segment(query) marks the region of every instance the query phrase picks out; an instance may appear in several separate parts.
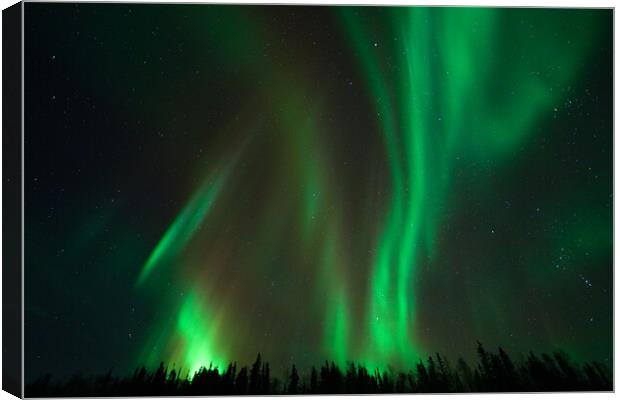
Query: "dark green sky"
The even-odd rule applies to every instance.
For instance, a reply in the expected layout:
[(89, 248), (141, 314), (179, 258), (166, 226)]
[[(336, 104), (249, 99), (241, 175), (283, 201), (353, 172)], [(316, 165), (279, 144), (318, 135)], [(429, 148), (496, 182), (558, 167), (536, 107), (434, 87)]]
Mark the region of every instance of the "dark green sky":
[(490, 348), (501, 345), (514, 354), (561, 349), (577, 360), (612, 361), (612, 175), (612, 10), (449, 8), (72, 4), (26, 4), (25, 150), (26, 381), (45, 373), (127, 371), (140, 364), (174, 363), (192, 369), (202, 364), (249, 363), (259, 350), (278, 373), (294, 362), (303, 368), (327, 359), (402, 367), (437, 350), (451, 359), (473, 356), (477, 339)]

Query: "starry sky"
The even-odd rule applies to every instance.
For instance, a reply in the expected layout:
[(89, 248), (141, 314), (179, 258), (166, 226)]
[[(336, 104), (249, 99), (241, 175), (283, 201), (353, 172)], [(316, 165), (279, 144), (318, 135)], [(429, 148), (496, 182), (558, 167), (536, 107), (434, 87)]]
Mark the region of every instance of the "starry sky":
[(48, 371), (63, 377), (76, 371), (125, 373), (140, 365), (155, 366), (161, 361), (192, 370), (206, 364), (251, 363), (260, 351), (277, 376), (293, 362), (302, 369), (329, 359), (343, 366), (349, 359), (374, 368), (404, 368), (434, 352), (473, 360), (477, 339), (490, 348), (502, 346), (513, 354), (561, 349), (576, 361), (595, 360), (612, 364), (613, 230), (612, 10), (560, 9), (166, 5), (25, 3), (25, 369), (27, 382)]

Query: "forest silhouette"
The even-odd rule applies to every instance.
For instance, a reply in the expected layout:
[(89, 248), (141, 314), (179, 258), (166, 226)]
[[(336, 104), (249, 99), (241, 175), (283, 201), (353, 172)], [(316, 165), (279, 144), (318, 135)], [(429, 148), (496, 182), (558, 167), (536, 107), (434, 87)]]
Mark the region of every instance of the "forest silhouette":
[(303, 377), (293, 364), (283, 378), (273, 377), (268, 362), (264, 362), (259, 353), (252, 367), (241, 367), (231, 362), (223, 372), (214, 366), (202, 367), (192, 375), (182, 370), (168, 369), (162, 362), (155, 371), (149, 371), (144, 367), (139, 367), (128, 377), (114, 377), (111, 373), (86, 377), (78, 373), (64, 381), (57, 381), (48, 374), (27, 385), (25, 389), (26, 397), (153, 396), (305, 394), (346, 394), (507, 392), (590, 391), (613, 391), (612, 373), (606, 366), (598, 362), (574, 363), (562, 352), (544, 353), (537, 355), (531, 352), (520, 363), (515, 363), (500, 346), (496, 353), (485, 350), (482, 344), (478, 343), (476, 365), (470, 366), (463, 358), (459, 358), (454, 366), (438, 353), (424, 361), (419, 361), (407, 372), (369, 370), (362, 365), (348, 363), (346, 369), (341, 369), (333, 362), (326, 362), (318, 368), (312, 366)]

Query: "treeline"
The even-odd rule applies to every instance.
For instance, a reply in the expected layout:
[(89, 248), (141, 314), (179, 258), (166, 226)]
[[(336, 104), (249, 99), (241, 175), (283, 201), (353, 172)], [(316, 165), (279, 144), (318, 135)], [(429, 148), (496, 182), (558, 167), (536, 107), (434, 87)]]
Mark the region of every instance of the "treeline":
[(187, 373), (166, 368), (163, 363), (154, 371), (149, 372), (145, 367), (141, 367), (128, 377), (115, 377), (110, 373), (98, 376), (87, 377), (77, 374), (65, 382), (55, 382), (49, 374), (25, 386), (26, 397), (151, 396), (234, 395), (287, 394), (329, 394), (348, 393), (352, 394), (395, 393), (503, 392), (588, 391), (612, 391), (613, 387), (610, 371), (602, 364), (595, 362), (576, 365), (560, 352), (537, 355), (531, 353), (517, 365), (501, 347), (495, 354), (486, 350), (478, 343), (478, 362), (472, 367), (460, 357), (453, 367), (446, 358), (437, 354), (417, 363), (412, 370), (406, 372), (370, 371), (361, 365), (349, 363), (345, 370), (332, 363), (326, 362), (319, 368), (312, 367), (303, 377), (294, 364), (283, 380), (271, 376), (269, 363), (262, 361), (260, 353), (252, 366), (239, 368), (236, 363), (232, 363), (223, 371), (211, 366), (202, 368), (191, 376)]

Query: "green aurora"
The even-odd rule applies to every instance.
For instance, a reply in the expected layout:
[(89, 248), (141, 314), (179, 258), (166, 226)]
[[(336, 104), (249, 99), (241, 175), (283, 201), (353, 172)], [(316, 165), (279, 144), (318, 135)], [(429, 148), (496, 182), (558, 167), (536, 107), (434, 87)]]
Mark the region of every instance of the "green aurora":
[[(611, 10), (389, 7), (276, 7), (171, 5), (158, 7), (79, 5), (82, 37), (65, 36), (60, 26), (47, 27), (52, 37), (89, 50), (86, 34), (108, 39), (135, 29), (156, 39), (136, 39), (136, 46), (175, 60), (162, 67), (153, 59), (105, 57), (104, 64), (124, 71), (136, 94), (118, 96), (122, 82), (96, 83), (87, 89), (95, 100), (127, 99), (112, 128), (131, 116), (145, 123), (126, 129), (128, 135), (154, 134), (122, 145), (141, 147), (135, 160), (123, 153), (126, 184), (116, 202), (89, 212), (121, 176), (111, 168), (103, 180), (87, 179), (70, 191), (65, 221), (29, 234), (38, 252), (27, 268), (62, 248), (71, 259), (60, 270), (88, 258), (97, 266), (75, 278), (76, 294), (60, 290), (60, 277), (49, 277), (55, 300), (47, 304), (31, 290), (26, 307), (34, 326), (46, 327), (70, 297), (87, 290), (80, 278), (114, 289), (119, 302), (93, 301), (101, 311), (97, 324), (115, 325), (109, 339), (98, 338), (95, 346), (119, 359), (119, 369), (163, 361), (191, 371), (210, 364), (223, 368), (231, 361), (251, 362), (258, 352), (282, 370), (292, 363), (305, 367), (325, 360), (362, 362), (370, 368), (407, 367), (438, 350), (452, 358), (473, 355), (476, 340), (513, 351), (562, 349), (578, 360), (590, 358), (612, 360), (612, 217)], [(32, 377), (52, 362), (54, 353), (32, 343), (31, 358), (48, 353), (32, 363)], [(29, 4), (28, 11), (41, 20), (47, 12), (74, 15), (78, 8)], [(93, 20), (96, 16), (104, 21), (120, 17), (137, 19), (120, 23), (116, 34)], [(101, 275), (106, 268), (118, 268), (115, 286)], [(99, 243), (112, 241), (116, 247), (108, 252), (96, 252)], [(46, 160), (29, 172), (29, 177), (42, 176)], [(164, 145), (156, 144), (162, 130), (173, 139)], [(27, 229), (44, 217), (36, 212), (27, 221)], [(107, 157), (120, 149), (118, 140), (107, 147)], [(45, 235), (61, 231), (69, 233), (50, 241)], [(35, 145), (26, 156), (35, 157), (43, 149)], [(36, 97), (31, 107), (49, 107)], [(88, 340), (75, 339), (78, 347), (91, 345)], [(127, 335), (132, 344), (118, 345)]]

